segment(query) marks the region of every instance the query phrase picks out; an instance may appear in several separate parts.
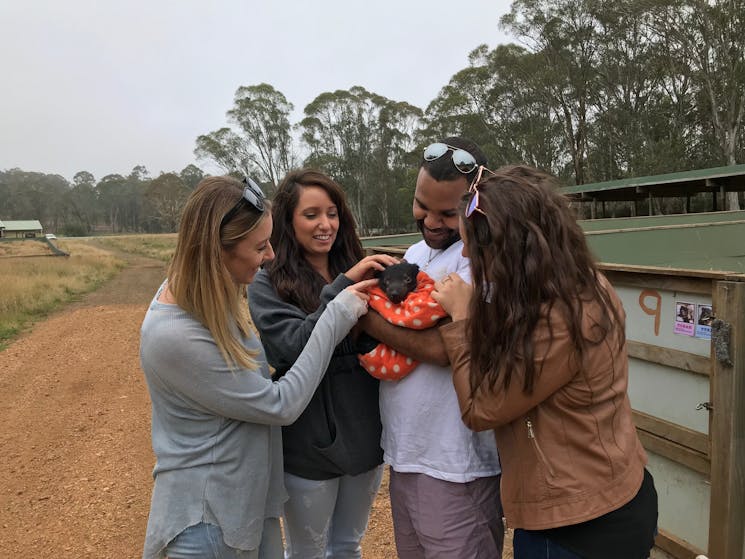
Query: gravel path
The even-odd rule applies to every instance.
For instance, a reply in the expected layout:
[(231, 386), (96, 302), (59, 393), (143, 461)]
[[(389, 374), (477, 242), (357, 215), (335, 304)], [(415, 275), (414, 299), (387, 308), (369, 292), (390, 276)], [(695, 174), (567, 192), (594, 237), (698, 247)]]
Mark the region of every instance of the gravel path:
[[(131, 264), (105, 286), (39, 323), (0, 354), (0, 394), (4, 395), (0, 415), (0, 471), (5, 473), (0, 478), (0, 558), (33, 556), (39, 559), (140, 558), (152, 483), (151, 472), (154, 461), (150, 445), (150, 413), (147, 389), (138, 364), (139, 328), (149, 301), (164, 276), (163, 264), (155, 260), (123, 255)], [(395, 557), (386, 487), (375, 504), (363, 549), (367, 559), (381, 559)]]

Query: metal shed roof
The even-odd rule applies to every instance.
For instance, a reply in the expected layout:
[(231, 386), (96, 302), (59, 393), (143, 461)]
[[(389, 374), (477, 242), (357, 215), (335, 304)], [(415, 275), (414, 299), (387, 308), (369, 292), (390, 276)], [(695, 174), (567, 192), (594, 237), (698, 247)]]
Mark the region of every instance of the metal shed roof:
[(44, 230), (39, 220), (14, 220), (12, 221), (4, 221), (0, 223), (4, 224), (5, 231), (39, 231)]
[(560, 190), (571, 198), (583, 200), (618, 201), (628, 201), (645, 199), (650, 196), (661, 197), (685, 196), (703, 192), (734, 192), (745, 191), (745, 164), (719, 167), (626, 179), (564, 187)]

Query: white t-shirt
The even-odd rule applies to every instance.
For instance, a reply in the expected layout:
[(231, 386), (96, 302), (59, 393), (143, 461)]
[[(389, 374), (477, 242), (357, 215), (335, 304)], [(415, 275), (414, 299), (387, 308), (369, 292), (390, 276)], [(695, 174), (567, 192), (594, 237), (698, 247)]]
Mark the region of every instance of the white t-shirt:
[[(501, 472), (493, 431), (473, 432), (463, 424), (450, 369), (420, 362), (416, 369), (399, 381), (380, 381), (380, 409), (383, 428), (381, 445), (384, 451), (384, 461), (397, 472), (422, 473), (441, 480), (463, 483), (482, 477), (493, 476)], [(449, 273), (456, 272), (466, 281), (471, 282), (469, 260), (461, 255), (463, 244), (461, 240), (443, 251), (432, 249), (423, 240), (408, 249), (405, 255), (406, 261), (417, 264), (435, 280), (439, 280)]]

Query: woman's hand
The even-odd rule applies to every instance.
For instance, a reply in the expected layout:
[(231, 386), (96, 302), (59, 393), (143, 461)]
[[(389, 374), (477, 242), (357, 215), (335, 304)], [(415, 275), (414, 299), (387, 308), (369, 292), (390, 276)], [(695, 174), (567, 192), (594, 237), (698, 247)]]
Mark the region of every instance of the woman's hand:
[(366, 280), (360, 281), (346, 288), (345, 290), (350, 292), (361, 300), (366, 303), (369, 301), (370, 297), (368, 290), (372, 287), (378, 284), (378, 279), (368, 279)]
[(351, 281), (358, 282), (372, 278), (376, 271), (381, 271), (390, 265), (398, 263), (399, 260), (392, 256), (385, 254), (375, 254), (364, 258), (347, 271), (345, 274)]
[(349, 309), (357, 319), (367, 314), (367, 303), (370, 299), (370, 294), (366, 291), (379, 282), (376, 278), (370, 280), (360, 281), (350, 286), (343, 290), (336, 296), (332, 302), (337, 301)]
[(451, 317), (453, 321), (461, 320), (468, 318), (469, 306), (473, 291), (472, 286), (468, 284), (456, 273), (450, 273), (440, 281), (435, 282), (434, 289), (431, 294), (432, 298), (442, 306)]

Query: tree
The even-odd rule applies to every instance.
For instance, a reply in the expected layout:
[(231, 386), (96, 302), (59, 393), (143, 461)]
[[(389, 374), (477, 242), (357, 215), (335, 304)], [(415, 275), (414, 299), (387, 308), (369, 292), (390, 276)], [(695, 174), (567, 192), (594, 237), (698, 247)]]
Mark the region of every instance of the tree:
[(569, 155), (575, 184), (582, 184), (588, 181), (587, 162), (589, 123), (593, 117), (592, 100), (597, 96), (597, 29), (594, 17), (592, 0), (561, 0), (557, 2), (546, 0), (514, 0), (509, 13), (502, 17), (501, 25), (527, 43), (533, 52), (540, 56), (535, 59), (536, 67), (543, 76), (542, 83), (536, 91), (543, 95), (546, 103), (562, 126), (565, 147)]
[(397, 215), (400, 205), (397, 193), (396, 171), (413, 145), (412, 135), (422, 111), (406, 102), (396, 102), (357, 86), (347, 90), (321, 93), (304, 110), (306, 117), (301, 121), (302, 137), (310, 151), (306, 164), (316, 166), (324, 170), (344, 186), (363, 235), (374, 229), (388, 230), (391, 226), (390, 215)]
[[(668, 39), (675, 53), (690, 64), (692, 82), (700, 93), (697, 105), (701, 115), (706, 114), (719, 154), (719, 161), (724, 164), (732, 165), (737, 163), (739, 153), (742, 158), (742, 152), (737, 149), (742, 136), (743, 119), (745, 115), (745, 2), (741, 0), (668, 0), (656, 12), (656, 30)], [(728, 209), (739, 209), (737, 193), (730, 193), (728, 197)]]
[(92, 231), (97, 219), (98, 210), (94, 176), (90, 172), (84, 171), (80, 171), (74, 175), (71, 189), (68, 192), (65, 199), (65, 203), (69, 213), (70, 219), (67, 220), (65, 228), (67, 234), (74, 232), (80, 234), (86, 234)]
[(597, 61), (597, 85), (594, 99), (595, 117), (590, 124), (588, 162), (591, 174), (597, 180), (609, 180), (630, 176), (638, 176), (678, 170), (686, 161), (689, 100), (687, 81), (666, 55), (665, 45), (651, 27), (650, 1), (646, 0), (619, 0), (612, 4), (604, 3), (593, 5), (593, 16), (596, 21)]
[(1, 174), (0, 181), (0, 215), (4, 219), (29, 220), (38, 219), (44, 227), (56, 230), (64, 220), (65, 208), (59, 201), (63, 199), (69, 187), (68, 182), (62, 177), (58, 175), (24, 171), (20, 169), (11, 169)]
[(556, 173), (561, 172), (561, 127), (544, 98), (539, 92), (541, 87), (540, 62), (536, 65), (536, 55), (515, 44), (499, 45), (490, 52), (484, 44), (469, 54), (469, 67), (455, 74), (428, 107), (425, 114), (425, 127), (420, 133), (418, 142), (422, 145), (440, 138), (452, 135), (464, 136), (476, 142), (484, 151), (493, 167), (511, 163), (525, 163)]
[(226, 126), (216, 131), (198, 137), (196, 141), (195, 155), (200, 159), (213, 161), (227, 174), (233, 173), (246, 176), (258, 176), (258, 168), (254, 165), (249, 148), (243, 138)]
[(185, 185), (192, 191), (196, 186), (205, 176), (204, 172), (200, 168), (193, 164), (188, 164), (179, 174), (179, 176)]
[(162, 231), (171, 232), (176, 231), (182, 210), (191, 190), (176, 173), (164, 173), (149, 183), (145, 191), (144, 197), (147, 204), (149, 216), (155, 219), (159, 224)]
[(126, 213), (126, 187), (127, 179), (119, 174), (109, 174), (100, 179), (96, 186), (96, 191), (99, 203), (104, 213), (105, 219), (108, 223), (112, 233), (120, 232), (123, 230), (122, 215)]
[(199, 158), (212, 160), (228, 173), (235, 172), (245, 175), (255, 175), (261, 182), (269, 182), (274, 189), (281, 177), (296, 165), (289, 116), (294, 107), (287, 100), (283, 94), (268, 84), (263, 83), (258, 85), (238, 87), (234, 99), (234, 107), (227, 112), (228, 120), (236, 129), (227, 127), (198, 137), (195, 153)]

